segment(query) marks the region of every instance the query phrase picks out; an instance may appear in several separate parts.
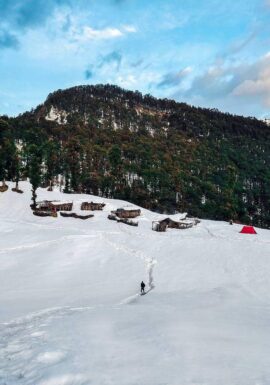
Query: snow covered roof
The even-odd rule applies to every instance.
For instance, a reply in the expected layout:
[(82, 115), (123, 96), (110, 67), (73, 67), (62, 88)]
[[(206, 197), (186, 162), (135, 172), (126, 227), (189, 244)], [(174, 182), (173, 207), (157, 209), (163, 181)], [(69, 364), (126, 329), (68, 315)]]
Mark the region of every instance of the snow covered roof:
[(37, 202), (37, 205), (46, 205), (50, 204), (53, 205), (66, 204), (70, 204), (74, 202), (70, 201), (53, 201), (45, 200), (43, 201)]
[(53, 204), (51, 205), (60, 205), (71, 204), (74, 202), (70, 201), (54, 201), (49, 203)]

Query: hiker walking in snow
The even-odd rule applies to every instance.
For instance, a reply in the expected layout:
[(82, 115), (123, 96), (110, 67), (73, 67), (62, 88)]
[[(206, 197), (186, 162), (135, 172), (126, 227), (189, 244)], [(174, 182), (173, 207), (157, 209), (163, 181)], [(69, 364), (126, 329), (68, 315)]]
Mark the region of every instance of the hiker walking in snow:
[(141, 285), (141, 293), (144, 294), (145, 293), (144, 288), (145, 290), (145, 284), (142, 280)]

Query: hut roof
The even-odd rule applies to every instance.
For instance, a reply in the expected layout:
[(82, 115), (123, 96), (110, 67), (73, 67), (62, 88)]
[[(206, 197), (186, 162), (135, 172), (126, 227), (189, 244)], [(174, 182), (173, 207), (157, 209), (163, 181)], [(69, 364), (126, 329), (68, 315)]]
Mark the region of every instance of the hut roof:
[(119, 208), (115, 211), (119, 211), (117, 212), (122, 211), (140, 211), (140, 209), (135, 207), (129, 207), (127, 208)]
[(54, 205), (59, 204), (69, 204), (74, 202), (70, 201), (62, 201), (54, 200), (56, 201), (52, 201), (50, 202)]

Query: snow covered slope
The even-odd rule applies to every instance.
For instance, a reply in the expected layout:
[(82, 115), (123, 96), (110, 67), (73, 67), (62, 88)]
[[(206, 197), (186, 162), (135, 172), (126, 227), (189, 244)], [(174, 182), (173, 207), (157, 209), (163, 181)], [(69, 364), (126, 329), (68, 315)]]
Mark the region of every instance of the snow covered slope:
[[(30, 185), (26, 181), (19, 186), (25, 191), (22, 195), (9, 191), (0, 195), (0, 385), (7, 385), (138, 385), (270, 385), (270, 231), (257, 229), (258, 235), (239, 234), (241, 227), (223, 222), (203, 221), (197, 227), (186, 230), (168, 230), (165, 234), (151, 231), (151, 221), (163, 217), (143, 209), (137, 228), (107, 220), (110, 210), (132, 204), (83, 195), (70, 195), (38, 189), (38, 199), (72, 200), (78, 213), (81, 202), (92, 200), (106, 203), (104, 211), (94, 213), (96, 217), (83, 221), (72, 218), (42, 218), (33, 216), (30, 207)], [(155, 287), (142, 298), (138, 293), (141, 279), (147, 282), (153, 278)]]

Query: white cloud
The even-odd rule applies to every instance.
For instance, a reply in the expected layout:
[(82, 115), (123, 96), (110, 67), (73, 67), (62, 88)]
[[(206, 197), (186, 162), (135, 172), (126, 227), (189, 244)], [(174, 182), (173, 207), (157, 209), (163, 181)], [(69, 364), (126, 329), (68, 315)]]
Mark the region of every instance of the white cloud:
[(212, 108), (216, 107), (236, 113), (242, 113), (246, 115), (257, 115), (259, 110), (261, 113), (270, 107), (270, 52), (263, 56), (249, 63), (244, 61), (235, 63), (234, 61), (229, 62), (224, 60), (219, 59), (212, 65), (194, 77), (188, 89), (183, 91), (180, 86), (174, 96), (178, 99), (186, 99), (188, 103), (199, 105)]
[(210, 96), (213, 91), (214, 98), (218, 96), (222, 97), (226, 94), (242, 95), (253, 94), (260, 92), (269, 92), (270, 72), (270, 55), (266, 54), (255, 62), (249, 63), (239, 63), (236, 65), (230, 64), (226, 64), (226, 62), (220, 60), (220, 61), (211, 66), (198, 76), (194, 78), (191, 88), (192, 93), (197, 92), (201, 94)]
[(75, 40), (85, 42), (95, 40), (105, 40), (118, 38), (123, 36), (127, 33), (133, 33), (137, 32), (135, 27), (133, 26), (126, 25), (121, 28), (122, 29), (112, 27), (108, 27), (103, 29), (96, 29), (89, 26), (84, 26), (80, 29), (73, 29), (73, 36)]
[(88, 26), (85, 26), (83, 29), (82, 39), (85, 40), (105, 39), (110, 39), (119, 37), (123, 36), (123, 34), (119, 29), (115, 28), (95, 29), (92, 28)]
[(118, 74), (117, 76), (110, 79), (110, 82), (113, 83), (117, 84), (122, 87), (125, 88), (136, 90), (141, 90), (145, 89), (145, 85), (149, 84), (150, 83), (155, 84), (158, 80), (159, 76), (158, 73), (150, 71), (135, 71), (131, 74), (129, 67), (127, 67), (122, 69), (121, 74)]
[(167, 30), (171, 30), (184, 27), (189, 21), (190, 20), (190, 16), (181, 12), (181, 14), (174, 14), (171, 12), (164, 12), (162, 16), (162, 22), (161, 20), (160, 26), (161, 28)]
[(128, 88), (131, 87), (132, 89), (137, 82), (135, 76), (131, 74), (130, 74), (126, 76), (118, 76), (116, 80), (117, 84), (118, 84), (122, 87)]
[(270, 57), (269, 52), (261, 59), (251, 67), (249, 72), (250, 74), (250, 78), (244, 79), (233, 91), (233, 95), (241, 97), (257, 97), (261, 99), (264, 104), (268, 107), (270, 107)]
[(129, 33), (136, 33), (137, 31), (137, 30), (134, 26), (128, 25), (124, 25), (126, 26), (123, 26), (124, 31), (128, 32)]
[(109, 25), (103, 28), (96, 27), (95, 24), (89, 23), (91, 16), (87, 11), (83, 13), (78, 11), (74, 13), (68, 8), (55, 11), (52, 17), (48, 21), (46, 25), (47, 29), (47, 33), (51, 33), (53, 38), (61, 38), (68, 43), (86, 43), (92, 41), (97, 41), (114, 39), (122, 37), (127, 34), (137, 32), (136, 28), (133, 25), (125, 24), (119, 27), (111, 26)]

